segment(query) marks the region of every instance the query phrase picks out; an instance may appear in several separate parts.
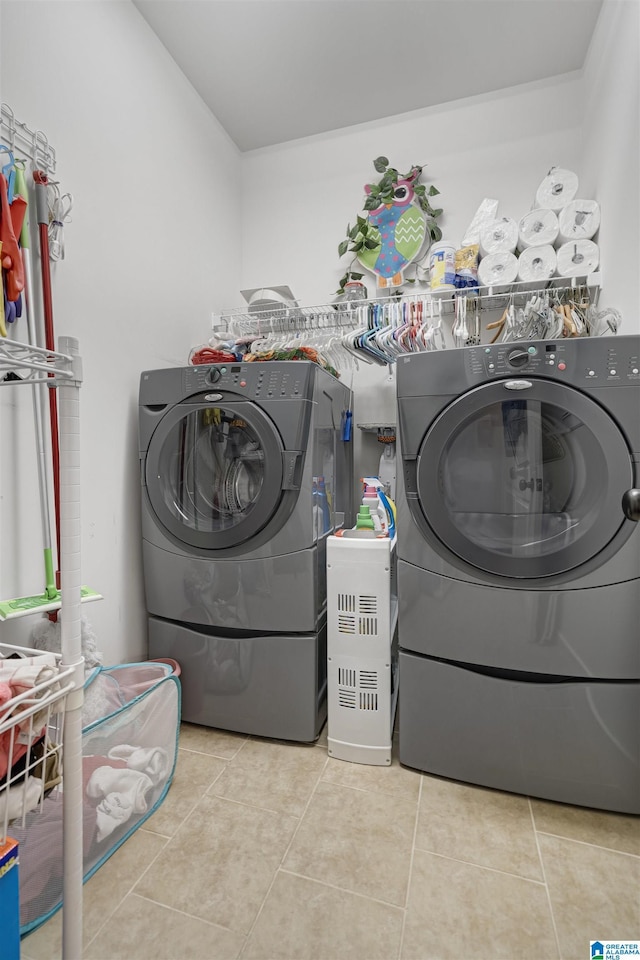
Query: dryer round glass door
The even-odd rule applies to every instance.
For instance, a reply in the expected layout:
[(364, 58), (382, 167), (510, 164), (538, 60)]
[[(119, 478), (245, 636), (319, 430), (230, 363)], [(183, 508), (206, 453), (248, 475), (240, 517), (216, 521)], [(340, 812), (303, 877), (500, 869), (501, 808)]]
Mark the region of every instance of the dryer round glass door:
[(633, 470), (628, 445), (616, 424), (594, 400), (565, 385), (537, 380), (496, 382), (478, 387), (455, 400), (436, 419), (422, 441), (417, 464), (417, 490), (419, 506), (429, 526), (446, 547), (463, 560), (484, 571), (512, 578), (540, 578), (574, 569), (598, 554), (613, 538), (626, 521), (621, 506), (623, 493), (632, 485)]
[(184, 543), (209, 549), (221, 549), (244, 542), (264, 527), (277, 510), (283, 495), (283, 446), (275, 426), (259, 408), (250, 403), (224, 401), (217, 405), (205, 402), (185, 402), (171, 409), (157, 427), (151, 439), (146, 462), (146, 484), (150, 501), (159, 520), (174, 536)]

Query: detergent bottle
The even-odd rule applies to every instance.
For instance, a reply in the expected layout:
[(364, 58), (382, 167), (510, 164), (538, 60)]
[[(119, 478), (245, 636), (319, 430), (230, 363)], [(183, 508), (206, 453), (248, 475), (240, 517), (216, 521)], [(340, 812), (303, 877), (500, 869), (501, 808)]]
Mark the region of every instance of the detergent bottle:
[(394, 538), (396, 531), (396, 509), (394, 501), (389, 497), (385, 493), (381, 488), (377, 490), (380, 507), (380, 513), (384, 516), (383, 527), (386, 521), (386, 531), (389, 537)]
[(370, 515), (373, 522), (374, 528), (377, 532), (383, 532), (382, 518), (380, 513), (378, 493), (376, 487), (365, 482), (362, 501), (362, 505), (369, 508)]
[(395, 536), (395, 523), (396, 509), (393, 500), (387, 496), (383, 488), (383, 484), (379, 478), (375, 477), (367, 477), (362, 479), (364, 486), (363, 504), (373, 502), (373, 496), (375, 496), (376, 503), (375, 508), (377, 512), (383, 534), (392, 538)]
[(368, 529), (373, 531), (375, 529), (369, 506), (365, 505), (360, 506), (358, 515), (356, 519), (356, 530), (364, 530)]

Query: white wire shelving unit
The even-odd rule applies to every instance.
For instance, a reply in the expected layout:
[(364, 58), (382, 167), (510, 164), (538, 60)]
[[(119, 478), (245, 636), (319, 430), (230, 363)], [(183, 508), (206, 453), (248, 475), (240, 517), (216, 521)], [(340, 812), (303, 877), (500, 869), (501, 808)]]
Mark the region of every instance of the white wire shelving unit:
[[(10, 389), (23, 385), (34, 391), (56, 390), (58, 397), (58, 421), (60, 464), (60, 544), (59, 557), (61, 600), (59, 615), (61, 627), (61, 654), (55, 658), (58, 670), (28, 693), (5, 703), (0, 713), (0, 730), (14, 739), (17, 727), (24, 724), (31, 733), (35, 724), (43, 724), (52, 734), (54, 752), (60, 752), (63, 766), (62, 815), (63, 881), (62, 960), (78, 960), (82, 955), (83, 873), (82, 709), (84, 698), (84, 661), (81, 643), (80, 516), (79, 411), (79, 393), (82, 380), (82, 367), (77, 339), (63, 336), (57, 340), (58, 351), (37, 346), (37, 333), (31, 327), (31, 306), (27, 295), (27, 315), (30, 325), (28, 343), (0, 337), (0, 385)], [(0, 105), (0, 140), (16, 161), (46, 173), (49, 183), (56, 170), (56, 152), (45, 133), (17, 119), (10, 105), (2, 101)], [(23, 656), (40, 657), (41, 651), (10, 647)], [(0, 828), (5, 836), (10, 827), (7, 816), (0, 818)], [(3, 167), (10, 158), (4, 150), (0, 155)], [(43, 441), (36, 428), (36, 443)]]
[[(57, 352), (6, 339), (0, 339), (0, 385), (11, 390), (18, 386), (57, 389), (59, 399), (60, 487), (61, 654), (56, 658), (57, 667), (43, 682), (7, 701), (0, 711), (0, 734), (9, 733), (10, 754), (16, 739), (16, 730), (28, 731), (29, 737), (43, 729), (53, 733), (50, 753), (61, 751), (63, 770), (63, 960), (77, 960), (82, 954), (83, 843), (82, 832), (82, 717), (84, 674), (84, 660), (81, 650), (81, 610), (79, 483), (79, 392), (83, 374), (77, 339), (62, 336)], [(5, 654), (5, 646), (23, 656), (40, 657), (43, 651), (0, 644), (0, 653)], [(7, 803), (4, 817), (0, 824), (4, 840), (10, 828)], [(7, 791), (13, 782), (10, 774), (3, 789)], [(34, 766), (27, 755), (26, 769)]]

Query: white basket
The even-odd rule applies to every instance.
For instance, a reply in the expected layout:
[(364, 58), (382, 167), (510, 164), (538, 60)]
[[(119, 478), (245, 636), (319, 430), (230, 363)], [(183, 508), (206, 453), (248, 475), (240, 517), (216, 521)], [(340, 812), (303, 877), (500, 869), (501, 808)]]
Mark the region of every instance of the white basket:
[(397, 657), (394, 640), (397, 618), (397, 599), (395, 587), (395, 538), (361, 539), (330, 536), (327, 541), (328, 754), (334, 758), (373, 765), (390, 765), (392, 756), (392, 737), (397, 697)]
[[(65, 699), (74, 687), (73, 679), (74, 667), (61, 667), (61, 655), (4, 644), (0, 644), (0, 664), (14, 652), (21, 658), (14, 663), (34, 666), (33, 672), (36, 681), (26, 689), (0, 704), (0, 748), (2, 752), (3, 767), (0, 785), (0, 841), (5, 842), (11, 823), (24, 825), (27, 812), (43, 806), (45, 791), (44, 771), (54, 764), (62, 774), (62, 744), (63, 740)], [(38, 669), (38, 660), (42, 661), (42, 669)]]

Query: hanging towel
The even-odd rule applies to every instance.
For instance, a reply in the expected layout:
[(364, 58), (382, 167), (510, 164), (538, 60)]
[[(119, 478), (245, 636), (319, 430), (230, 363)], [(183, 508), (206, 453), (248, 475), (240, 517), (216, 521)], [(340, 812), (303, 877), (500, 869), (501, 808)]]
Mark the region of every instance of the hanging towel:
[(24, 287), (24, 270), (22, 258), (15, 233), (8, 197), (8, 191), (7, 182), (4, 176), (0, 174), (0, 242), (2, 246), (2, 266), (4, 273), (5, 290), (7, 299), (11, 302), (17, 301)]

